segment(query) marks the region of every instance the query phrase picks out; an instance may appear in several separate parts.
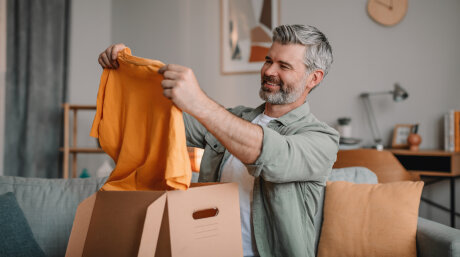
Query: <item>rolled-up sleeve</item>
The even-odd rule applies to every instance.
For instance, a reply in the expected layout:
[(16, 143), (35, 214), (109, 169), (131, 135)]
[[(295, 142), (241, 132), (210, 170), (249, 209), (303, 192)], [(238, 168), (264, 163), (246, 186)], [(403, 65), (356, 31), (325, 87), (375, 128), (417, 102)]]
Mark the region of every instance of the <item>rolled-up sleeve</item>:
[(264, 180), (276, 183), (283, 183), (297, 181), (315, 181), (324, 182), (336, 159), (339, 137), (336, 131), (328, 127), (316, 126), (313, 128), (305, 129), (305, 131), (291, 135), (282, 135), (276, 131), (268, 127), (263, 127), (263, 144), (261, 153), (256, 161), (252, 164), (246, 165), (250, 174), (256, 177), (261, 176)]

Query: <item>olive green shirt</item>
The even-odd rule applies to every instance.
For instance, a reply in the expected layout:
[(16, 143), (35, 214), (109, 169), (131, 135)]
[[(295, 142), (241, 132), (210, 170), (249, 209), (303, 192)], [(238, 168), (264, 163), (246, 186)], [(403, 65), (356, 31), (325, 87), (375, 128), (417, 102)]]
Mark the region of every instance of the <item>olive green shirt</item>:
[[(266, 127), (261, 126), (264, 134), (261, 154), (254, 163), (246, 166), (250, 174), (255, 177), (253, 194), (252, 217), (256, 244), (260, 256), (309, 256), (314, 257), (315, 239), (314, 217), (318, 209), (322, 189), (335, 161), (338, 149), (339, 135), (336, 131), (324, 123), (319, 121), (310, 111), (308, 102), (276, 119), (269, 122)], [(222, 169), (230, 154), (219, 141), (196, 120), (188, 114), (184, 114), (184, 120), (188, 145), (205, 149), (201, 163), (199, 182), (216, 182), (220, 180)], [(228, 110), (233, 114), (246, 120), (251, 121), (264, 110), (264, 104), (255, 109), (240, 106)]]

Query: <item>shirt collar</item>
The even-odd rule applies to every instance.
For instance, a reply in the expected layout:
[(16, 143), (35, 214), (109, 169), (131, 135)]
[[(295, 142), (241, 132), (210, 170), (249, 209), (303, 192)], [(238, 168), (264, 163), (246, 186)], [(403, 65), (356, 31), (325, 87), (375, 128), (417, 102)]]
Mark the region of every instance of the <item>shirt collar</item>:
[[(275, 120), (286, 126), (298, 120), (306, 115), (310, 113), (310, 108), (308, 102), (305, 102), (305, 103), (282, 116), (276, 119)], [(259, 106), (251, 111), (246, 113), (243, 113), (242, 118), (246, 120), (251, 121), (265, 110), (265, 103)]]

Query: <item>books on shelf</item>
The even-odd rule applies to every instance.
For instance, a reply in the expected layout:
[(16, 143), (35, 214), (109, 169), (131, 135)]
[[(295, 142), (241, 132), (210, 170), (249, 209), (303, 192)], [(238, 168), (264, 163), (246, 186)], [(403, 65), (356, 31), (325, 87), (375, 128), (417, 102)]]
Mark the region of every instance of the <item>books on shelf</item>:
[(447, 151), (456, 152), (460, 151), (460, 110), (449, 110), (449, 112), (444, 115), (444, 150)]

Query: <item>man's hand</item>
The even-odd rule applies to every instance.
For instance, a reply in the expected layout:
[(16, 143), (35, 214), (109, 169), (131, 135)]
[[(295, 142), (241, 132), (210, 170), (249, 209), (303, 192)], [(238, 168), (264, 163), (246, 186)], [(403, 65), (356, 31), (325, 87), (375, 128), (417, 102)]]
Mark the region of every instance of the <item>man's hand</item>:
[(244, 120), (234, 115), (208, 97), (201, 89), (192, 70), (189, 68), (173, 64), (167, 64), (157, 71), (165, 77), (161, 84), (164, 90), (163, 93), (166, 97), (172, 100), (175, 105), (183, 111), (193, 116), (211, 132), (230, 152), (244, 163), (252, 163), (257, 159), (261, 152), (263, 137), (263, 132), (261, 127)]
[(115, 44), (110, 46), (104, 51), (99, 55), (98, 61), (102, 68), (116, 69), (120, 66), (119, 65), (117, 61), (117, 53), (127, 47), (123, 44), (121, 43), (119, 44)]
[(177, 107), (193, 116), (199, 115), (201, 110), (206, 107), (210, 100), (207, 96), (201, 89), (192, 70), (186, 67), (174, 64), (168, 64), (160, 68), (158, 72), (164, 76), (164, 79), (161, 84), (164, 90), (163, 93), (165, 97), (172, 100)]

